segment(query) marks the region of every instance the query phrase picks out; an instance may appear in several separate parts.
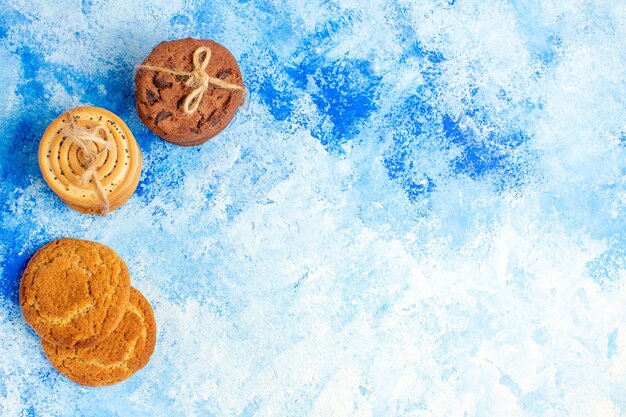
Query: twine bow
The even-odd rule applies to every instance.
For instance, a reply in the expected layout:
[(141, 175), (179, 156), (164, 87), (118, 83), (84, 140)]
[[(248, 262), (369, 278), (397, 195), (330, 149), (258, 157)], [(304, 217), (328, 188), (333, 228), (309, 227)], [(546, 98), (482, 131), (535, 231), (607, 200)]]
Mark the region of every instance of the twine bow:
[[(206, 70), (212, 56), (211, 48), (204, 46), (196, 48), (193, 54), (193, 62), (194, 68), (192, 72), (172, 70), (163, 67), (148, 65), (139, 65), (137, 69), (142, 69), (167, 73), (174, 75), (189, 77), (184, 84), (194, 90), (186, 96), (183, 106), (184, 111), (187, 115), (191, 115), (196, 112), (200, 104), (205, 93), (211, 85), (224, 89), (231, 90), (245, 90), (242, 86), (229, 83), (219, 78), (209, 76)], [(204, 59), (200, 59), (204, 53)]]
[[(110, 204), (105, 190), (97, 173), (97, 160), (100, 155), (110, 149), (111, 144), (114, 140), (109, 130), (100, 124), (90, 128), (75, 126), (71, 113), (68, 117), (70, 121), (67, 126), (62, 129), (62, 133), (70, 143), (75, 145), (80, 148), (83, 155), (79, 154), (79, 161), (85, 170), (80, 178), (81, 185), (85, 186), (91, 181), (93, 181), (98, 196), (102, 202), (103, 208), (100, 214), (104, 216), (108, 214), (110, 208)], [(100, 145), (105, 146), (101, 152), (91, 150), (90, 144)], [(104, 138), (99, 134), (104, 132)]]

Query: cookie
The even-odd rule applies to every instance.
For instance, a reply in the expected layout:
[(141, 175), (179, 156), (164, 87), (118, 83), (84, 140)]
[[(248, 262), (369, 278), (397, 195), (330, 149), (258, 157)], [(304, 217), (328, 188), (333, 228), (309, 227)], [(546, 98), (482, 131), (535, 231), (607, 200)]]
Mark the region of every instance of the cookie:
[(59, 346), (42, 340), (43, 350), (50, 361), (57, 370), (78, 384), (92, 386), (110, 385), (119, 382), (128, 378), (147, 364), (154, 350), (156, 342), (156, 324), (152, 308), (149, 303), (138, 290), (131, 288), (130, 297), (122, 320), (112, 334), (94, 346), (84, 348)]
[(125, 203), (135, 191), (139, 182), (142, 165), (142, 154), (132, 133), (125, 123), (116, 115), (104, 109), (96, 107), (79, 107), (63, 114), (51, 123), (44, 133), (40, 143), (38, 155), (40, 169), (45, 180), (54, 192), (71, 208), (86, 214), (105, 214), (116, 209)]
[(242, 80), (242, 76), (235, 58), (225, 47), (211, 40), (185, 39), (163, 42), (156, 46), (137, 69), (135, 76), (137, 110), (140, 118), (153, 132), (165, 140), (178, 145), (189, 146), (202, 144), (222, 131), (230, 122), (241, 104), (246, 91)]
[(29, 261), (21, 279), (20, 288), (20, 303), (23, 315), (30, 326), (46, 341), (59, 345), (85, 347), (93, 345), (110, 335), (118, 325), (126, 310), (130, 292), (130, 277), (125, 263), (112, 249), (95, 242), (66, 238), (48, 243), (39, 249)]

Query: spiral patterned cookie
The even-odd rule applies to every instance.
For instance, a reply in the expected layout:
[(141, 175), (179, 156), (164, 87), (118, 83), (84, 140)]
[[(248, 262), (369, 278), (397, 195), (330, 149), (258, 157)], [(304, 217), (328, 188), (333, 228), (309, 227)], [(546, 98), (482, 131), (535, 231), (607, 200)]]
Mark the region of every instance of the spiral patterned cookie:
[(138, 185), (142, 164), (142, 155), (136, 140), (127, 126), (118, 116), (104, 109), (96, 107), (79, 107), (63, 114), (53, 121), (46, 130), (41, 140), (39, 150), (39, 164), (43, 177), (50, 187), (67, 205), (76, 210), (88, 214), (106, 214), (124, 204), (134, 192)]
[(147, 364), (154, 350), (156, 341), (156, 324), (152, 308), (147, 300), (138, 290), (131, 288), (130, 298), (123, 319), (111, 335), (94, 346), (83, 348), (58, 346), (42, 339), (42, 344), (45, 354), (56, 369), (78, 384), (94, 386), (110, 385), (119, 382), (128, 378)]

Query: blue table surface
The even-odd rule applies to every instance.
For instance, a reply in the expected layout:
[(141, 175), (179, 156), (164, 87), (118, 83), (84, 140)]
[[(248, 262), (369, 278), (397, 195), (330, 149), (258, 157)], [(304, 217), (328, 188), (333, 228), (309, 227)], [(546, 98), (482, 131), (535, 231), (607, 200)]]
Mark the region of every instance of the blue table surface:
[[(562, 416), (626, 417), (626, 4), (620, 0), (336, 0), (146, 1), (110, 0), (0, 0), (0, 416), (379, 416)], [(159, 340), (150, 363), (129, 380), (104, 389), (78, 386), (55, 371), (44, 356), (38, 338), (22, 319), (16, 289), (28, 258), (45, 242), (65, 236), (99, 241), (114, 248), (127, 263), (134, 283), (154, 305)], [(203, 146), (183, 149), (160, 140), (138, 120), (134, 98), (133, 69), (161, 40), (189, 37), (214, 39), (229, 48), (238, 60), (251, 95), (249, 104), (223, 133)], [(46, 126), (66, 109), (86, 104), (108, 108), (127, 122), (143, 150), (144, 166), (137, 191), (127, 204), (106, 218), (82, 215), (66, 207), (42, 180), (37, 161), (37, 145)]]

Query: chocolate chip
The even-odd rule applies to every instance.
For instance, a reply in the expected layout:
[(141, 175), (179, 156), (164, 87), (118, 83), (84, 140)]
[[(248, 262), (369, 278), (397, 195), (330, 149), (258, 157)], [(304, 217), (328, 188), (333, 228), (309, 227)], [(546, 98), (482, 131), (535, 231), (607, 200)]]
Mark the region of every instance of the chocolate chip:
[(186, 97), (184, 97), (180, 98), (177, 102), (177, 107), (178, 109), (182, 107), (186, 99)]
[(158, 102), (160, 98), (159, 94), (149, 89), (146, 89), (146, 94), (147, 98), (146, 100), (148, 104), (152, 105), (157, 102)]
[(225, 79), (232, 74), (231, 70), (224, 70), (217, 73), (217, 78), (224, 80)]
[(216, 115), (217, 109), (214, 109), (210, 114), (205, 117), (202, 118), (202, 124), (203, 124), (210, 120)]
[(225, 101), (222, 105), (222, 108), (224, 112), (227, 112), (232, 96), (229, 93), (229, 95)]
[(165, 80), (165, 79), (161, 77), (159, 78), (155, 78), (153, 82), (156, 87), (160, 89), (169, 88), (172, 86), (172, 83)]
[(155, 122), (158, 123), (168, 118), (172, 115), (172, 113), (165, 111), (160, 111), (157, 115), (155, 119)]
[(214, 126), (218, 124), (220, 120), (220, 119), (219, 115), (217, 115), (212, 118), (211, 119), (211, 125)]

